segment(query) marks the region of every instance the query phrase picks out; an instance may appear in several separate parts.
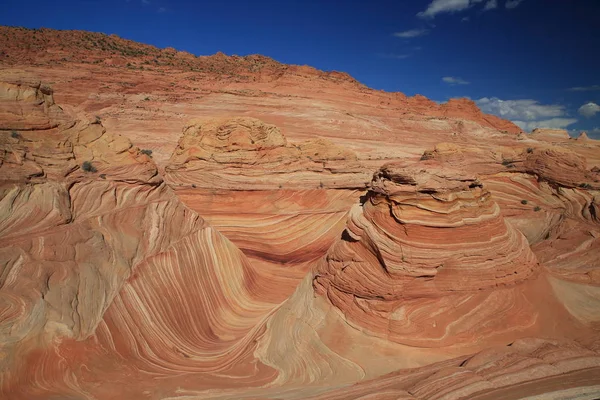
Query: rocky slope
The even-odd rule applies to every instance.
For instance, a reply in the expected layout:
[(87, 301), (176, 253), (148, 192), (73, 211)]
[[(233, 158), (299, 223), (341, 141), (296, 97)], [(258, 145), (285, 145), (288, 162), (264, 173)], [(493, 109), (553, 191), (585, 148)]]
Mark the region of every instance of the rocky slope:
[(442, 106), (422, 97), (370, 90), (345, 74), (285, 65), (261, 56), (196, 56), (171, 49), (159, 49), (99, 33), (0, 28), (0, 85), (0, 397), (12, 399), (78, 398), (225, 399), (329, 399), (596, 398), (600, 390), (600, 263), (600, 144), (587, 138), (569, 139), (565, 132), (541, 130), (526, 135), (509, 122), (481, 113), (470, 100), (452, 100)]

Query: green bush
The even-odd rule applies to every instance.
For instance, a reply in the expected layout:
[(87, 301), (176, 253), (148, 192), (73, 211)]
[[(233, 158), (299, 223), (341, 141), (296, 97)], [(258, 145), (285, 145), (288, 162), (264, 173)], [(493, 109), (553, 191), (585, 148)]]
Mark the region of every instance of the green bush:
[(142, 149), (140, 152), (143, 154), (148, 155), (146, 156), (152, 157), (152, 155), (153, 151), (149, 149)]
[(16, 139), (20, 139), (20, 134), (16, 131), (12, 130), (14, 131), (11, 131), (11, 137)]
[(86, 172), (93, 172), (91, 173), (97, 172), (97, 170), (92, 164), (90, 161), (84, 161), (81, 166), (82, 169)]
[(538, 212), (541, 211), (541, 207), (537, 206), (536, 205), (533, 209), (534, 212)]
[(521, 204), (525, 205), (529, 203), (528, 202), (527, 200), (521, 200)]
[(533, 148), (529, 147), (528, 149), (527, 147), (527, 153), (532, 153), (533, 152)]

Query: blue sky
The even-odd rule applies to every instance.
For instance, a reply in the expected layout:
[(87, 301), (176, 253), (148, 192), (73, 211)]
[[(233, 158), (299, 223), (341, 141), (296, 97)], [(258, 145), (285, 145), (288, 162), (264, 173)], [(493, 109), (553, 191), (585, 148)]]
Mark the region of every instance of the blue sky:
[(199, 55), (221, 51), (227, 54), (264, 54), (284, 63), (307, 64), (321, 69), (345, 71), (370, 87), (414, 95), (420, 93), (438, 102), (453, 97), (468, 97), (476, 101), (483, 110), (518, 122), (523, 128), (531, 129), (537, 126), (563, 127), (573, 132), (585, 130), (600, 139), (600, 0), (401, 0), (339, 1), (327, 0), (200, 1), (182, 0), (2, 0), (0, 24), (35, 28), (78, 29), (102, 32), (162, 47), (172, 47)]

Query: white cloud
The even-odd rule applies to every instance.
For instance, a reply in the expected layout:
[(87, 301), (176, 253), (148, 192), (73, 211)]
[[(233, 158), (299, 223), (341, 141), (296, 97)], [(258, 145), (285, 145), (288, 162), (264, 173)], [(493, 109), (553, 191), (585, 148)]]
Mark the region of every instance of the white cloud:
[(411, 29), (413, 30), (409, 30), (401, 32), (397, 32), (393, 34), (393, 36), (401, 38), (412, 38), (422, 36), (428, 34), (430, 31), (427, 29)]
[(599, 91), (600, 89), (600, 85), (590, 85), (592, 86), (582, 87), (574, 87), (567, 89), (570, 91), (578, 92), (593, 91)]
[(467, 16), (465, 18), (464, 16), (461, 20), (461, 22), (467, 22), (471, 19)]
[(166, 8), (162, 7), (161, 7), (158, 9), (158, 13), (162, 13), (166, 12)]
[(461, 78), (457, 77), (444, 77), (443, 76), (442, 81), (448, 84), (453, 86), (456, 85), (467, 85), (471, 83), (467, 81), (466, 81)]
[(483, 9), (485, 11), (496, 9), (498, 6), (497, 0), (488, 0)]
[(507, 0), (505, 4), (505, 7), (508, 9), (513, 9), (520, 5), (519, 4), (523, 2), (525, 0)]
[(578, 120), (574, 118), (568, 118), (565, 107), (557, 104), (544, 105), (535, 100), (530, 99), (512, 100), (503, 100), (496, 98), (482, 98), (476, 101), (476, 103), (484, 113), (492, 114), (511, 121), (526, 131), (530, 131), (536, 128), (548, 128), (561, 129), (576, 123)]
[(583, 105), (579, 108), (578, 112), (585, 117), (588, 118), (594, 117), (596, 114), (600, 112), (600, 107), (597, 103), (590, 102)]
[(379, 57), (393, 59), (406, 59), (412, 56), (412, 54), (400, 54), (390, 53), (386, 53), (384, 54), (378, 54)]
[(545, 118), (560, 117), (565, 115), (565, 108), (561, 105), (541, 105), (538, 101), (530, 99), (516, 100), (503, 100), (496, 98), (481, 98), (475, 102), (484, 112), (496, 115), (511, 120), (518, 120), (533, 121)]
[(597, 139), (600, 139), (600, 127), (594, 127), (594, 128), (587, 130), (582, 130), (586, 132), (589, 137)]
[(426, 10), (417, 14), (418, 17), (425, 18), (432, 18), (441, 13), (456, 12), (464, 10), (468, 8), (471, 4), (471, 0), (433, 0), (428, 6)]

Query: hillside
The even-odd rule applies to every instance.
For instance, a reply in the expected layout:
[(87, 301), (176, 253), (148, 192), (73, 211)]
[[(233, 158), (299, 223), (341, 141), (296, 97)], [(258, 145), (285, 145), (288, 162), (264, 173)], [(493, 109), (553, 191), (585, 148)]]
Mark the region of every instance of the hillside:
[(588, 138), (570, 139), (564, 131), (539, 129), (528, 135), (508, 121), (482, 113), (472, 101), (457, 98), (440, 105), (423, 97), (371, 90), (344, 73), (282, 64), (263, 56), (196, 56), (97, 33), (0, 27), (0, 397), (8, 399), (409, 399), (596, 398), (600, 388), (600, 142)]

